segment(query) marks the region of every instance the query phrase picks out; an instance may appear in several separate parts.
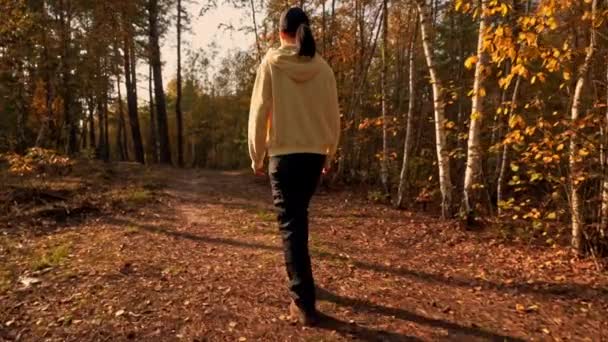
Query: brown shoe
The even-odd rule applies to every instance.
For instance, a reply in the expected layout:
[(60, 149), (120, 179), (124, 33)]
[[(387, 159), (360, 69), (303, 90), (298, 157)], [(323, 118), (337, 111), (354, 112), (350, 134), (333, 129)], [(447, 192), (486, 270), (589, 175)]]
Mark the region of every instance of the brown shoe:
[(296, 303), (292, 301), (289, 308), (291, 318), (297, 320), (301, 324), (309, 327), (317, 325), (319, 321), (319, 316), (316, 310), (311, 311), (307, 311), (299, 307)]

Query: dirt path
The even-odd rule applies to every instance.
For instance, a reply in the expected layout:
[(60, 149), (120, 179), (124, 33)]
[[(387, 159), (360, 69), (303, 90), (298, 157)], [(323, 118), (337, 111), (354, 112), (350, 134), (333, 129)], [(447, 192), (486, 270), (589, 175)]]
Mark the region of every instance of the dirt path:
[(462, 341), (545, 340), (600, 341), (608, 339), (608, 278), (596, 274), (591, 263), (573, 260), (566, 251), (514, 245), (476, 233), (468, 233), (437, 219), (361, 202), (348, 193), (322, 193), (315, 198), (311, 214), (313, 260), (320, 298), (319, 309), (335, 318), (318, 329), (304, 329), (293, 325), (285, 318), (288, 301), (280, 245), (266, 183), (243, 173), (163, 170), (154, 173), (167, 184), (152, 201), (135, 210), (118, 211), (44, 234), (12, 236), (5, 234), (3, 262), (14, 263), (13, 275), (29, 274), (19, 261), (31, 255), (20, 250), (52, 250), (69, 243), (69, 256), (58, 265), (32, 274), (40, 283), (29, 286), (11, 282), (0, 296), (0, 339), (67, 341), (118, 341), (123, 340), (168, 341), (338, 341), (353, 339), (367, 341), (449, 340)]

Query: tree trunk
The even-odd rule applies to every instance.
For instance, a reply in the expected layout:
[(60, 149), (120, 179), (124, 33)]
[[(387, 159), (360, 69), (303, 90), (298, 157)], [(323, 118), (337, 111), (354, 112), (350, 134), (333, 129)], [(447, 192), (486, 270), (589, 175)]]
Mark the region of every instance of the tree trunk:
[(128, 161), (128, 154), (127, 152), (128, 148), (127, 143), (125, 138), (126, 132), (125, 133), (126, 127), (124, 117), (123, 105), (121, 88), (120, 75), (118, 74), (116, 75), (117, 83), (117, 96), (118, 94), (117, 103), (117, 116), (118, 114), (117, 121), (118, 125), (117, 134), (117, 145), (119, 156), (122, 161)]
[(154, 84), (156, 103), (160, 148), (160, 163), (165, 164), (172, 164), (167, 116), (166, 103), (164, 90), (163, 86), (161, 58), (159, 42), (158, 13), (158, 0), (148, 0), (149, 28), (149, 39), (153, 72), (154, 76)]
[[(602, 157), (603, 167), (603, 172), (602, 193), (601, 197), (602, 201), (600, 213), (601, 213), (600, 226), (600, 233), (602, 237), (605, 237), (606, 232), (608, 229), (608, 152), (607, 154), (608, 148), (608, 105), (607, 105), (606, 109), (604, 125), (604, 142), (603, 140), (604, 152)], [(608, 56), (607, 54), (606, 61), (606, 86), (606, 103), (608, 104)]]
[(387, 83), (388, 75), (387, 77), (388, 67), (387, 57), (388, 41), (388, 21), (389, 17), (388, 6), (388, 0), (383, 0), (383, 23), (382, 30), (383, 34), (382, 53), (381, 87), (382, 124), (383, 122), (382, 131), (382, 147), (381, 174), (381, 180), (384, 192), (387, 197), (390, 197), (389, 172), (388, 135), (388, 130), (387, 115), (388, 107), (387, 90), (388, 86)]
[(323, 0), (321, 1), (322, 9), (322, 36), (322, 51), (325, 56), (326, 48), (326, 31), (327, 33), (326, 24), (326, 2), (327, 1)]
[(254, 0), (250, 0), (250, 4), (252, 13), (252, 19), (254, 32), (255, 36), (256, 46), (257, 55), (258, 63), (261, 62), (262, 57), (262, 53), (260, 44), (256, 17), (255, 4)]
[[(505, 187), (507, 169), (509, 161), (509, 146), (503, 142), (503, 146), (501, 159), (499, 175), (497, 181), (497, 213), (499, 217), (502, 215), (502, 207), (504, 203), (504, 185)], [(516, 81), (513, 91), (509, 112), (511, 116), (515, 115), (515, 110), (517, 109), (517, 105), (519, 90), (521, 82), (521, 75), (518, 75)], [(504, 134), (508, 134), (511, 129), (507, 128), (507, 132)]]
[(487, 28), (489, 25), (489, 15), (487, 7), (487, 0), (481, 0), (481, 16), (479, 25), (476, 67), (474, 81), (472, 103), (472, 109), (469, 128), (467, 152), (467, 160), (464, 179), (463, 204), (463, 210), (468, 223), (472, 223), (475, 215), (475, 210), (481, 197), (480, 195), (482, 187), (481, 181), (482, 167), (480, 137), (481, 133), (481, 127), (484, 114), (484, 99), (485, 95), (484, 82), (486, 75), (486, 70), (488, 67), (489, 57), (484, 48), (484, 42)]
[(408, 55), (409, 59), (409, 92), (408, 109), (406, 121), (406, 132), (405, 137), (403, 157), (398, 190), (398, 196), (396, 206), (402, 210), (405, 206), (405, 199), (409, 189), (408, 188), (407, 174), (411, 156), (410, 155), (412, 140), (413, 118), (414, 114), (416, 93), (416, 86), (415, 75), (416, 71), (415, 66), (415, 44), (418, 31), (418, 21), (417, 19), (412, 36), (409, 47)]
[[(581, 206), (582, 202), (579, 192), (580, 181), (577, 179), (581, 176), (582, 170), (582, 161), (579, 155), (579, 142), (578, 133), (574, 133), (570, 139), (569, 163), (570, 169), (570, 188), (571, 222), (572, 235), (571, 246), (576, 252), (581, 253), (583, 249), (582, 243), (583, 225), (582, 209)], [(580, 113), (582, 109), (582, 96), (587, 77), (596, 48), (596, 32), (595, 27), (597, 16), (597, 4), (598, 0), (592, 0), (590, 35), (589, 45), (584, 62), (579, 71), (572, 102), (571, 115), (572, 124), (575, 125), (576, 121), (580, 119)]]
[(142, 164), (145, 163), (145, 160), (142, 141), (138, 114), (137, 91), (137, 83), (135, 70), (137, 66), (134, 64), (135, 58), (135, 52), (133, 48), (131, 27), (125, 27), (125, 36), (123, 41), (124, 59), (125, 83), (127, 95), (127, 101), (129, 120), (129, 125), (131, 129), (131, 132), (136, 161)]
[(177, 88), (176, 109), (177, 131), (177, 142), (178, 160), (177, 162), (179, 167), (184, 167), (183, 136), (183, 119), (181, 101), (182, 103), (182, 85), (181, 62), (181, 51), (182, 17), (182, 11), (181, 0), (177, 0)]
[(69, 64), (71, 57), (70, 51), (71, 37), (71, 23), (72, 19), (71, 6), (71, 0), (60, 0), (60, 21), (62, 29), (61, 32), (62, 47), (61, 66), (63, 85), (63, 102), (64, 118), (67, 131), (66, 150), (67, 155), (76, 153), (78, 149), (75, 119), (73, 116), (72, 109), (71, 70), (70, 72)]
[(17, 104), (16, 131), (16, 152), (20, 154), (24, 153), (26, 149), (26, 123), (27, 119), (26, 115), (28, 111), (26, 103), (25, 89), (26, 83), (25, 76), (25, 72), (23, 68), (23, 62), (19, 60), (17, 70), (17, 79), (18, 81), (16, 85), (17, 96), (16, 100)]
[[(108, 116), (109, 112), (108, 108), (109, 96), (107, 87), (104, 92), (103, 104), (104, 130), (104, 153), (103, 160), (109, 163), (110, 159), (110, 150), (109, 129), (109, 123)], [(105, 83), (103, 84), (107, 84), (107, 77)]]
[(94, 114), (95, 110), (94, 98), (89, 98), (88, 101), (89, 115), (88, 119), (89, 123), (89, 148), (94, 150), (96, 146), (95, 124)]
[(149, 99), (150, 121), (150, 150), (152, 155), (152, 159), (153, 163), (159, 163), (159, 153), (157, 125), (155, 111), (155, 107), (153, 93), (153, 73), (151, 64), (150, 63), (149, 74)]
[[(44, 68), (44, 78), (46, 94), (45, 95), (46, 101), (45, 105), (46, 107), (46, 111), (41, 120), (41, 126), (39, 130), (35, 144), (36, 147), (42, 147), (46, 146), (47, 140), (47, 135), (50, 128), (50, 122), (53, 117), (53, 110), (52, 106), (53, 100), (51, 80), (53, 73), (49, 64), (47, 63)], [(43, 36), (43, 57), (46, 62), (50, 60), (48, 32), (44, 31)], [(45, 1), (42, 1), (41, 8), (42, 6), (42, 22), (47, 25), (49, 21)]]
[[(329, 38), (329, 42), (328, 46), (331, 53), (328, 54), (325, 49), (324, 52), (326, 58), (327, 58), (328, 62), (332, 67), (333, 65), (333, 61), (334, 53), (332, 50), (334, 43), (334, 35), (330, 33)], [(336, 28), (335, 26), (336, 22), (335, 14), (336, 4), (336, 0), (332, 0), (331, 5), (331, 18), (329, 31), (331, 32), (335, 32)]]
[(436, 148), (438, 163), (440, 188), (442, 199), (442, 217), (447, 218), (452, 217), (452, 184), (450, 176), (450, 164), (445, 127), (445, 103), (443, 86), (438, 74), (436, 58), (434, 52), (430, 12), (425, 0), (416, 0), (418, 10), (420, 18), (422, 41), (433, 91), (436, 139)]

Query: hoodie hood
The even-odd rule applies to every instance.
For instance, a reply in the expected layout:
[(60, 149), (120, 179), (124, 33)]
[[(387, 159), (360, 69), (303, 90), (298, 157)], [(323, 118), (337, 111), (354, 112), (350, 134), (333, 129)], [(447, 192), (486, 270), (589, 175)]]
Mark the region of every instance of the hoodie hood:
[(273, 49), (268, 52), (267, 59), (268, 63), (285, 73), (290, 78), (294, 81), (300, 83), (309, 81), (318, 75), (322, 69), (323, 65), (323, 61), (318, 55), (313, 58), (299, 56), (298, 51), (296, 46), (283, 46), (277, 49)]

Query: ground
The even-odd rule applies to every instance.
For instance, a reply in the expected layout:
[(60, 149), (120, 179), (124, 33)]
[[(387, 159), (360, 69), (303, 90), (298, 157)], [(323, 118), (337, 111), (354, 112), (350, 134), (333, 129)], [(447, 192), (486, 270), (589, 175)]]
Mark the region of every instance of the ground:
[[(566, 249), (513, 242), (488, 231), (466, 232), (452, 222), (441, 221), (429, 214), (401, 211), (363, 201), (362, 197), (344, 190), (321, 190), (311, 208), (311, 247), (320, 300), (319, 309), (331, 317), (320, 328), (303, 328), (291, 323), (287, 316), (288, 298), (280, 244), (267, 183), (245, 172), (221, 172), (160, 168), (148, 169), (130, 164), (90, 164), (86, 170), (46, 180), (46, 189), (33, 194), (13, 185), (3, 189), (5, 218), (0, 221), (0, 340), (47, 341), (335, 341), (353, 340), (371, 341), (462, 341), (547, 340), (608, 341), (608, 276), (597, 271), (592, 260), (574, 258)], [(24, 207), (23, 202), (34, 195), (41, 199), (34, 205)], [(19, 181), (13, 177), (2, 179), (6, 185)], [(39, 178), (18, 184), (40, 184)]]

